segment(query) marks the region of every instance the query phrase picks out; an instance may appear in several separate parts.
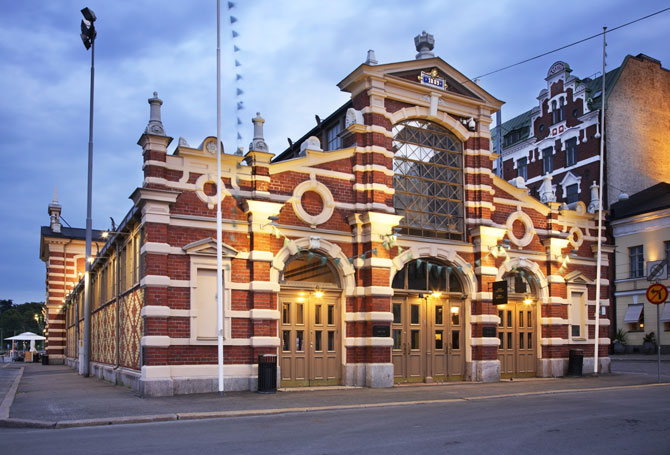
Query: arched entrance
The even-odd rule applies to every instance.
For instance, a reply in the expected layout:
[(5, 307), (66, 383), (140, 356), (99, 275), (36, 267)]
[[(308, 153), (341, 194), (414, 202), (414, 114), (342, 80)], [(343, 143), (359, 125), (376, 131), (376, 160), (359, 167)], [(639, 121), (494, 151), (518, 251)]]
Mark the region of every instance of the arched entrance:
[(536, 376), (537, 362), (537, 309), (538, 293), (531, 274), (523, 270), (514, 270), (504, 275), (508, 288), (508, 304), (498, 306), (498, 315), (500, 319), (498, 327), (498, 335), (499, 339), (498, 356), (502, 378), (519, 377), (531, 377)]
[(393, 282), (394, 294), (392, 305), (393, 318), (392, 327), (393, 346), (392, 355), (395, 382), (426, 382), (462, 379), (464, 368), (464, 308), (463, 285), (454, 268), (438, 261), (418, 259), (409, 263), (395, 275)]
[(341, 383), (341, 328), (340, 311), (341, 289), (339, 279), (335, 269), (326, 256), (312, 251), (302, 251), (290, 258), (285, 267), (281, 279), (281, 291), (279, 295), (279, 306), (281, 317), (279, 330), (281, 342), (279, 360), (282, 386), (334, 385)]

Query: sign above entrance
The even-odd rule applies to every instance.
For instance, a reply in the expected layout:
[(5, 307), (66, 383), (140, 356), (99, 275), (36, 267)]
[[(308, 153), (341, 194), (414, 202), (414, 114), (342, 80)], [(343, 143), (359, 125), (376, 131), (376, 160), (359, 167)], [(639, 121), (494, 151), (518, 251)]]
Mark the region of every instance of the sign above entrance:
[(668, 289), (662, 284), (657, 283), (649, 286), (646, 292), (646, 297), (649, 302), (653, 304), (659, 305), (667, 299), (668, 295)]
[(438, 72), (436, 68), (435, 68), (429, 73), (422, 71), (418, 78), (419, 82), (424, 85), (427, 85), (438, 88), (444, 91), (447, 87), (445, 79), (438, 77)]
[(508, 292), (507, 281), (504, 280), (493, 282), (492, 288), (493, 290), (493, 305), (504, 305), (508, 303)]

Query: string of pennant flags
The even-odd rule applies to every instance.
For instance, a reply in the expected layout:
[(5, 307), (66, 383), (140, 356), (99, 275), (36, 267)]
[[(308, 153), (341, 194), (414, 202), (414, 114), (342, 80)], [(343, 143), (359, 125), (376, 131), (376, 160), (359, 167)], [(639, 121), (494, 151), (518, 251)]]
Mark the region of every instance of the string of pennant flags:
[[(244, 91), (242, 87), (242, 81), (243, 79), (239, 54), (241, 50), (236, 41), (239, 37), (239, 33), (236, 29), (236, 24), (238, 23), (238, 19), (230, 13), (229, 20), (231, 27), (235, 72), (235, 91), (236, 127), (236, 138), (237, 144), (235, 154), (238, 155), (243, 155), (244, 152), (242, 128), (243, 123), (240, 117), (245, 107), (243, 95), (244, 95)], [(228, 1), (227, 4), (229, 13), (237, 5), (233, 2)]]

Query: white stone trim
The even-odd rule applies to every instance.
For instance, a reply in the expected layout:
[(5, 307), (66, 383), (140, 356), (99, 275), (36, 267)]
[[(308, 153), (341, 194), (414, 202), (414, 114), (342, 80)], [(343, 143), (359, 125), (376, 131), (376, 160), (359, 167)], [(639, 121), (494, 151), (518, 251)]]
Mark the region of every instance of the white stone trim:
[(565, 345), (569, 343), (568, 340), (561, 338), (541, 338), (540, 340), (540, 344), (546, 346), (561, 346)]
[(484, 337), (472, 337), (471, 340), (471, 346), (499, 346), (500, 341), (498, 338)]
[(355, 313), (346, 313), (344, 318), (345, 322), (359, 322), (368, 321), (389, 322), (393, 320), (393, 312), (357, 312)]
[(542, 317), (544, 318), (540, 318), (540, 320), (539, 324), (542, 325), (553, 325), (551, 326), (560, 325), (568, 325), (570, 320), (557, 317)]
[(344, 341), (345, 347), (389, 347), (393, 346), (393, 339), (389, 337), (345, 337)]
[(171, 340), (169, 336), (143, 336), (141, 339), (141, 346), (152, 347), (169, 347), (171, 344)]
[(395, 189), (386, 185), (379, 183), (371, 183), (363, 184), (357, 183), (352, 186), (353, 191), (365, 192), (368, 191), (378, 191), (382, 192), (386, 194), (392, 195), (395, 193)]
[[(290, 202), (296, 215), (304, 222), (314, 227), (324, 223), (330, 219), (333, 213), (335, 207), (334, 198), (328, 187), (322, 183), (317, 181), (313, 172), (311, 178), (297, 185), (294, 189)], [(317, 215), (311, 215), (302, 207), (301, 200), (302, 196), (308, 191), (312, 191), (318, 194), (321, 198), (323, 206), (321, 213)]]
[(368, 286), (364, 287), (358, 286), (354, 288), (354, 296), (394, 296), (394, 290), (388, 286)]
[(169, 287), (171, 281), (168, 276), (156, 275), (147, 275), (142, 278), (140, 282), (140, 286), (144, 287), (148, 286), (159, 287)]
[(248, 318), (256, 320), (280, 320), (280, 310), (262, 309), (250, 309)]
[(141, 317), (169, 317), (171, 314), (171, 308), (167, 306), (150, 305), (146, 306), (143, 306), (141, 310)]
[[(518, 210), (509, 215), (506, 221), (507, 235), (511, 241), (513, 243), (519, 247), (524, 247), (531, 243), (535, 234), (536, 234), (533, 223), (529, 215), (524, 212)], [(524, 226), (525, 232), (524, 236), (520, 239), (516, 237), (513, 231), (513, 225), (518, 219)]]
[(393, 170), (389, 169), (384, 166), (376, 164), (372, 164), (362, 165), (357, 164), (352, 167), (353, 172), (372, 172), (374, 171), (383, 173), (388, 176), (392, 177), (394, 174)]
[(500, 320), (500, 318), (496, 315), (482, 314), (484, 315), (474, 315), (470, 316), (470, 322), (474, 324), (475, 323), (490, 323), (499, 324)]
[(276, 347), (280, 346), (280, 341), (279, 337), (261, 336), (251, 336), (250, 339), (250, 345), (253, 347)]
[[(172, 366), (142, 366), (141, 371), (142, 379), (156, 379), (186, 377), (216, 377), (218, 374), (218, 365), (174, 365)], [(250, 376), (257, 370), (257, 365), (226, 365), (224, 368), (224, 376)]]
[(272, 262), (274, 259), (274, 254), (269, 251), (265, 251), (253, 250), (248, 255), (248, 259), (252, 261), (265, 262)]

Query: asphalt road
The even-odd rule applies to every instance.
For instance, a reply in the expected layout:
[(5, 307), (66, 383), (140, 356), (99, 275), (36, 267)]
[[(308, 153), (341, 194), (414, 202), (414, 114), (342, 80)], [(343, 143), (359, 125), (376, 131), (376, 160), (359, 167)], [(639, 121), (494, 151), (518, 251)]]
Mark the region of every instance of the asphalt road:
[(438, 404), (300, 413), (269, 416), (48, 430), (0, 428), (0, 452), (4, 455), (38, 453), (61, 454), (109, 454), (130, 453), (153, 454), (311, 454), (460, 454), (551, 454), (582, 453), (666, 455), (670, 453), (670, 386), (572, 392), (547, 395), (479, 399)]

